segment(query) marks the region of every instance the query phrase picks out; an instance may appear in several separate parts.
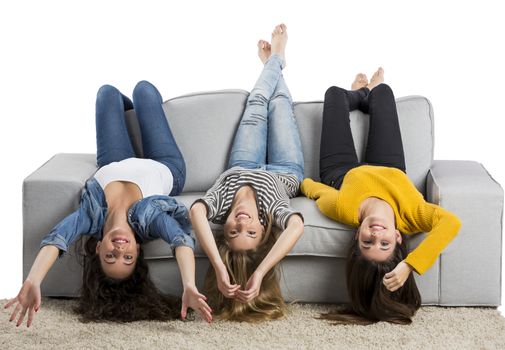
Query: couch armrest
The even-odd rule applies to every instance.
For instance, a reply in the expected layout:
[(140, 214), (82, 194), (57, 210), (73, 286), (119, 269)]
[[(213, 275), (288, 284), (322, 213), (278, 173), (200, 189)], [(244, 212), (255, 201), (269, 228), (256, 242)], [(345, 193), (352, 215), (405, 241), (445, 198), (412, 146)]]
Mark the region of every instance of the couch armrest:
[[(24, 180), (23, 185), (23, 279), (25, 279), (39, 250), (41, 240), (58, 222), (77, 208), (79, 204), (81, 191), (87, 179), (92, 176), (97, 169), (95, 154), (57, 154)], [(43, 296), (77, 296), (82, 280), (82, 270), (76, 259), (74, 250), (70, 249), (67, 255), (57, 261), (46, 277), (41, 287)]]
[(496, 306), (500, 305), (501, 291), (502, 218), (503, 212), (503, 190), (480, 163), (469, 161), (435, 161), (427, 177), (427, 200), (433, 203), (438, 204), (457, 215), (463, 223), (458, 235), (442, 254), (440, 258), (440, 305), (475, 305)]

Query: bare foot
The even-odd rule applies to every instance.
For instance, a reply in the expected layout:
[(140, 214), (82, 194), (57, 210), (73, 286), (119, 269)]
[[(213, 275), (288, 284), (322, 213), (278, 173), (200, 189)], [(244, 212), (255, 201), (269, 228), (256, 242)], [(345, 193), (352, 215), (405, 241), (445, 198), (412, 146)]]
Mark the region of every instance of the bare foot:
[(366, 86), (370, 89), (368, 90), (371, 90), (383, 82), (384, 82), (384, 71), (382, 67), (379, 67), (378, 69), (373, 75), (371, 79), (369, 84)]
[(361, 88), (366, 87), (368, 84), (368, 79), (365, 74), (361, 73), (360, 73), (358, 74), (357, 74), (354, 81), (351, 86), (352, 91), (353, 90), (357, 90)]
[(280, 24), (275, 27), (272, 33), (272, 39), (271, 50), (272, 54), (277, 54), (284, 60), (283, 67), (285, 66), (285, 49), (288, 37), (287, 32), (287, 28), (285, 24)]
[(258, 55), (263, 64), (267, 61), (271, 54), (271, 47), (270, 43), (264, 40), (259, 40), (257, 45), (258, 47)]

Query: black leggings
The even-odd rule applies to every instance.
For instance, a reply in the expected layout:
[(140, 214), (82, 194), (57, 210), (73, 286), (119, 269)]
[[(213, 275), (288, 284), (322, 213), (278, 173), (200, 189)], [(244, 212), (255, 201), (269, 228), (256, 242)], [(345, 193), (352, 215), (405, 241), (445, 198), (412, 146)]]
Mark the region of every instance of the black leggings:
[[(370, 91), (366, 87), (354, 91), (350, 91), (333, 86), (328, 89), (325, 95), (320, 152), (320, 176), (322, 182), (335, 188), (339, 189), (347, 172), (353, 168), (365, 164), (385, 166), (397, 168), (406, 172), (404, 154), (394, 94), (387, 84), (381, 84)], [(359, 163), (351, 131), (349, 115), (351, 110), (359, 109), (370, 116), (368, 140), (363, 164)]]

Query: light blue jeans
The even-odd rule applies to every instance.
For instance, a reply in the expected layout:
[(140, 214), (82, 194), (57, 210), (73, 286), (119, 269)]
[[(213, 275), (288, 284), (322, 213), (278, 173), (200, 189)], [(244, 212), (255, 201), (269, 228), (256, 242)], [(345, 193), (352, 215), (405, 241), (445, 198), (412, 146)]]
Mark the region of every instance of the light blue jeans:
[(244, 113), (235, 136), (228, 164), (229, 168), (238, 166), (249, 169), (261, 169), (274, 172), (292, 174), (302, 181), (304, 176), (304, 162), (299, 133), (293, 111), (292, 98), (282, 75), (282, 59), (277, 55), (272, 55), (265, 64), (256, 84), (250, 93)]

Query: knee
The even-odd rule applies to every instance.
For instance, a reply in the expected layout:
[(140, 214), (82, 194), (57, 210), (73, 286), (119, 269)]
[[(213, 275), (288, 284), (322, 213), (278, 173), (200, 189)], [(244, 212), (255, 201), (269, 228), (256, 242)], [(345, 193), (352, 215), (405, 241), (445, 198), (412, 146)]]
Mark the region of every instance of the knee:
[(246, 103), (250, 106), (258, 106), (262, 107), (267, 106), (269, 101), (268, 100), (260, 91), (252, 91)]
[(161, 96), (159, 92), (155, 86), (149, 82), (144, 80), (143, 81), (139, 81), (136, 85), (133, 92), (133, 99), (136, 100), (140, 99), (143, 100), (148, 99), (152, 99), (159, 100), (161, 103)]
[(278, 93), (277, 93), (270, 99), (269, 103), (269, 107), (273, 109), (274, 108), (284, 106), (291, 107), (292, 103), (291, 97), (288, 94), (280, 92)]
[(346, 90), (336, 86), (330, 86), (332, 87), (328, 88), (325, 94), (325, 100), (327, 99), (331, 99), (342, 98), (346, 96)]
[(102, 101), (109, 101), (113, 99), (116, 99), (121, 96), (121, 94), (119, 90), (113, 86), (109, 85), (102, 85), (104, 86), (100, 87), (97, 93), (97, 103), (101, 102)]
[(394, 99), (394, 95), (392, 90), (390, 86), (384, 83), (379, 84), (379, 85), (372, 89), (369, 95), (369, 99), (379, 96), (383, 98), (387, 98), (390, 97)]

